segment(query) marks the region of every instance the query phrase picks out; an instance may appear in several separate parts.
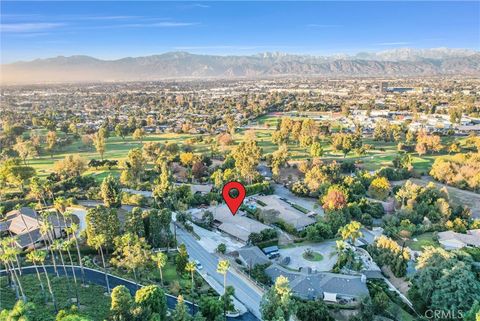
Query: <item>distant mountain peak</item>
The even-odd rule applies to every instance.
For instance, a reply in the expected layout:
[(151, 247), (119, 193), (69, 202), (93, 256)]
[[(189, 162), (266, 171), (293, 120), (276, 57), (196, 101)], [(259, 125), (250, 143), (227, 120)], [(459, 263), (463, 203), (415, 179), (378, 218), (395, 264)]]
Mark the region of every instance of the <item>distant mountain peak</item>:
[(142, 57), (130, 57), (114, 60), (103, 60), (83, 55), (65, 56), (1, 65), (2, 83), (28, 83), (94, 81), (122, 81), (159, 80), (169, 78), (213, 78), (296, 76), (349, 77), (360, 76), (404, 76), (461, 75), (480, 76), (480, 53), (472, 50), (443, 48), (423, 49), (400, 48), (376, 53), (364, 52), (351, 56), (341, 54), (329, 56), (297, 55), (278, 52), (268, 52), (247, 56), (220, 56), (192, 54), (184, 51), (177, 51)]

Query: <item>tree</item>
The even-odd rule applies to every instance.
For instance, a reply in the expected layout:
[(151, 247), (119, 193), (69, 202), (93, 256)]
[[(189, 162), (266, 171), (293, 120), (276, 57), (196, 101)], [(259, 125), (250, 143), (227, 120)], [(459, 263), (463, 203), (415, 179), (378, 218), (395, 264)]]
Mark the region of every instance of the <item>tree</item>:
[(185, 244), (180, 244), (178, 248), (178, 253), (175, 259), (176, 263), (176, 269), (178, 273), (184, 273), (186, 265), (187, 265), (189, 256), (188, 257), (188, 253)]
[(184, 152), (186, 153), (180, 153), (179, 158), (180, 156), (180, 161), (184, 166), (189, 167), (192, 165), (195, 158), (195, 156), (193, 153), (189, 152)]
[(217, 318), (221, 315), (223, 311), (222, 302), (216, 298), (209, 296), (202, 296), (200, 300), (200, 305), (199, 305), (201, 313), (207, 320), (218, 320)]
[(111, 261), (115, 266), (123, 268), (134, 273), (135, 282), (138, 283), (138, 275), (146, 265), (150, 257), (150, 248), (143, 238), (140, 238), (134, 234), (128, 233), (115, 238), (115, 249)]
[(325, 210), (338, 210), (344, 208), (347, 204), (347, 196), (344, 190), (337, 185), (332, 185), (328, 190), (326, 194), (323, 198), (322, 201), (322, 205)]
[(332, 135), (332, 146), (333, 150), (342, 152), (345, 158), (350, 151), (358, 148), (362, 146), (361, 138), (360, 136), (353, 134), (342, 133), (339, 133)]
[(33, 167), (21, 165), (18, 159), (14, 160), (11, 159), (4, 162), (0, 167), (0, 182), (3, 186), (3, 184), (10, 184), (19, 187), (23, 192), (25, 184), (27, 183), (29, 179), (35, 176), (36, 172)]
[(387, 178), (385, 177), (378, 177), (373, 180), (372, 181), (369, 187), (369, 193), (371, 197), (381, 200), (385, 200), (388, 196), (391, 187), (389, 182)]
[(107, 272), (107, 267), (105, 261), (103, 249), (105, 247), (106, 243), (106, 239), (105, 235), (101, 234), (96, 234), (98, 235), (92, 236), (87, 238), (88, 242), (88, 245), (93, 247), (99, 251), (101, 255), (102, 262), (104, 270), (104, 274), (108, 293), (110, 294), (110, 289), (109, 280)]
[(56, 172), (65, 178), (69, 178), (79, 176), (87, 169), (87, 162), (84, 158), (77, 154), (68, 154), (65, 158), (54, 163), (54, 171)]
[(108, 175), (102, 182), (100, 189), (101, 195), (103, 199), (105, 206), (109, 208), (121, 208), (121, 194), (122, 194), (120, 186), (117, 181), (112, 175)]
[(33, 263), (35, 271), (36, 271), (38, 281), (43, 295), (45, 296), (45, 292), (43, 282), (38, 269), (37, 264), (38, 263), (40, 262), (41, 258), (41, 254), (34, 250), (34, 251), (27, 253), (26, 258), (27, 261)]
[(171, 175), (166, 162), (162, 162), (161, 167), (160, 175), (156, 184), (153, 190), (153, 195), (156, 202), (159, 206), (169, 205), (170, 201), (171, 192), (173, 189), (173, 184)]
[(427, 245), (423, 250), (417, 262), (417, 271), (412, 280), (412, 287), (409, 292), (410, 297), (420, 310), (431, 309), (449, 311), (467, 311), (472, 307), (474, 303), (480, 299), (480, 283), (472, 267), (472, 260), (458, 252), (448, 252), (441, 248), (435, 248)]
[(280, 173), (280, 168), (284, 166), (287, 162), (289, 155), (287, 147), (287, 145), (285, 144), (279, 146), (278, 150), (272, 153), (271, 162), (272, 172), (275, 177), (278, 177)]
[(124, 140), (127, 133), (127, 128), (123, 125), (125, 124), (120, 123), (116, 125), (114, 131), (115, 131), (115, 135), (122, 138)]
[(299, 321), (332, 321), (336, 320), (330, 316), (328, 309), (325, 303), (319, 299), (315, 301), (299, 302), (297, 304), (297, 310), (296, 315)]
[(80, 248), (78, 240), (77, 233), (79, 229), (79, 225), (75, 223), (71, 222), (69, 229), (68, 227), (69, 234), (73, 236), (73, 239), (76, 247), (79, 264), (81, 269), (82, 277), (82, 282), (84, 286), (85, 284), (85, 274), (84, 267), (82, 262), (82, 258), (80, 250)]
[(286, 321), (290, 319), (291, 314), (295, 313), (294, 308), (293, 302), (291, 298), (292, 296), (288, 280), (285, 276), (279, 276), (276, 280), (274, 286), (271, 287), (264, 295), (261, 302), (260, 307), (262, 318), (262, 320), (267, 321), (273, 321), (284, 320)]
[(362, 227), (360, 223), (356, 221), (351, 221), (351, 222), (339, 229), (339, 233), (344, 241), (350, 241), (353, 246), (355, 244), (355, 240), (362, 236), (363, 235), (361, 231), (360, 232), (361, 227)]
[(102, 127), (98, 132), (93, 135), (92, 139), (96, 150), (99, 154), (101, 158), (102, 161), (106, 150), (106, 141), (105, 137), (104, 130)]
[(190, 273), (191, 277), (191, 295), (193, 295), (194, 289), (194, 273), (196, 269), (196, 263), (192, 261), (188, 261), (185, 267), (185, 271)]
[(254, 138), (249, 138), (241, 143), (233, 149), (232, 155), (235, 160), (235, 165), (239, 172), (242, 178), (244, 178), (250, 184), (254, 178), (258, 173), (256, 169), (259, 163), (261, 155), (261, 151), (256, 142)]
[(133, 133), (132, 138), (136, 140), (139, 140), (141, 144), (145, 134), (145, 132), (143, 128), (137, 128)]
[(145, 172), (145, 168), (147, 161), (143, 155), (141, 148), (135, 148), (128, 152), (126, 160), (123, 161), (123, 169), (120, 178), (120, 182), (125, 185), (129, 186), (133, 186), (137, 183), (141, 181)]
[(50, 131), (47, 133), (46, 140), (46, 149), (50, 154), (51, 158), (53, 158), (53, 154), (56, 146), (57, 144), (57, 135), (55, 131)]
[(226, 253), (227, 248), (225, 243), (220, 243), (217, 247), (216, 251), (219, 253), (224, 254)]
[[(217, 273), (222, 274), (224, 278), (224, 295), (226, 298), (227, 288), (226, 282), (227, 274), (228, 270), (230, 266), (230, 262), (227, 260), (221, 260), (218, 262), (217, 269)], [(224, 306), (224, 316), (226, 320), (226, 314), (227, 306), (226, 301), (225, 299)]]
[(192, 320), (192, 318), (188, 312), (187, 308), (185, 304), (184, 299), (182, 295), (177, 296), (177, 303), (174, 311), (172, 317), (172, 321), (188, 321)]
[(310, 155), (313, 157), (322, 157), (324, 153), (324, 151), (320, 142), (314, 142), (310, 147)]
[(20, 140), (13, 146), (13, 150), (15, 150), (24, 163), (24, 165), (27, 165), (26, 159), (30, 157), (33, 157), (38, 156), (38, 153), (31, 141), (24, 141)]
[(1, 311), (0, 316), (0, 320), (5, 321), (25, 321), (36, 320), (36, 307), (33, 303), (20, 300), (18, 300), (13, 307), (12, 310), (5, 310)]
[(140, 320), (152, 320), (152, 317), (156, 317), (160, 320), (166, 320), (167, 306), (166, 297), (164, 291), (159, 287), (155, 285), (149, 285), (141, 288), (136, 292), (135, 297), (135, 302), (139, 307), (141, 311), (140, 312), (141, 317)]
[(111, 304), (110, 311), (111, 317), (113, 321), (132, 321), (133, 317), (130, 310), (133, 304), (133, 300), (129, 290), (125, 286), (121, 285), (116, 287), (112, 290), (111, 299)]
[[(21, 281), (18, 274), (20, 272), (20, 265), (18, 259), (18, 255), (20, 252), (15, 243), (15, 239), (11, 237), (4, 237), (0, 242), (1, 247), (0, 256), (0, 261), (5, 265), (7, 270), (12, 276), (16, 291), (17, 299), (19, 299), (21, 294), (21, 299), (25, 302), (27, 301), (27, 297), (25, 295)], [(18, 268), (18, 273), (17, 272), (17, 267), (15, 267), (15, 261), (17, 262)], [(18, 292), (19, 289), (20, 295)]]
[(164, 253), (162, 252), (158, 252), (152, 255), (152, 259), (156, 264), (158, 268), (160, 273), (161, 284), (163, 287), (163, 270), (162, 270), (165, 266), (168, 260), (168, 256)]
[(110, 209), (100, 205), (98, 207), (92, 208), (87, 211), (86, 220), (87, 226), (86, 231), (87, 237), (87, 241), (88, 245), (93, 246), (89, 241), (98, 235), (102, 235), (105, 239), (105, 246), (110, 247), (113, 245), (113, 241), (116, 236), (119, 235), (120, 228), (120, 224), (116, 209)]

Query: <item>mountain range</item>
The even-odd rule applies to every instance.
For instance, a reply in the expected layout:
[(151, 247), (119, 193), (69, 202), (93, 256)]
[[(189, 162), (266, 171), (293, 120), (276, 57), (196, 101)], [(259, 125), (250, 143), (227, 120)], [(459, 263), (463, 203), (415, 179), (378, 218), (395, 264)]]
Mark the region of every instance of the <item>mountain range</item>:
[(141, 57), (129, 57), (116, 60), (102, 60), (87, 56), (58, 57), (6, 64), (1, 65), (1, 82), (5, 84), (14, 84), (62, 82), (121, 81), (131, 81), (173, 79), (236, 78), (259, 78), (289, 76), (335, 77), (367, 77), (371, 76), (386, 77), (451, 75), (480, 76), (480, 52), (466, 49), (435, 48), (431, 49), (414, 49), (404, 48), (374, 53), (359, 53), (355, 55), (336, 55), (328, 56), (294, 55), (282, 53), (264, 53), (247, 56), (223, 56), (191, 54), (186, 52), (169, 52), (164, 54)]

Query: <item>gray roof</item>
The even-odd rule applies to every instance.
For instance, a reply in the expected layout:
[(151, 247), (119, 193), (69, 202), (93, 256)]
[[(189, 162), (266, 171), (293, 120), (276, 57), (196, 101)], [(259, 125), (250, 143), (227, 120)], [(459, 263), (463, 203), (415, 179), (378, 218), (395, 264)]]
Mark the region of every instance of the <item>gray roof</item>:
[(264, 271), (273, 280), (282, 275), (288, 278), (289, 280), (292, 291), (296, 295), (304, 299), (310, 299), (323, 298), (324, 292), (333, 293), (346, 297), (360, 297), (369, 295), (368, 289), (361, 276), (339, 274), (326, 272), (310, 273), (290, 271), (276, 264), (273, 264)]
[(264, 253), (256, 246), (250, 246), (248, 247), (244, 247), (237, 250), (238, 253), (241, 259), (245, 262), (250, 266), (252, 266), (266, 264), (270, 263), (270, 261)]
[(20, 248), (24, 248), (32, 245), (31, 239), (32, 241), (33, 239), (33, 244), (37, 243), (37, 242), (42, 240), (42, 236), (39, 229), (35, 229), (30, 231), (30, 235), (27, 233), (21, 234), (16, 236), (16, 240), (15, 241)]

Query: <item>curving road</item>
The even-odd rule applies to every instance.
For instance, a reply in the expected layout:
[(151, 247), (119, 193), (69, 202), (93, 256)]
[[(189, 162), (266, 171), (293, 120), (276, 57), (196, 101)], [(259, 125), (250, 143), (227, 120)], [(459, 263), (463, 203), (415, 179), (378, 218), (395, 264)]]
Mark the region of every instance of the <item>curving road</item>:
[[(114, 275), (108, 274), (108, 278), (111, 289), (119, 285), (123, 285), (128, 288), (133, 296), (137, 290), (143, 286), (138, 284), (138, 285), (134, 282)], [(105, 276), (103, 272), (101, 271), (89, 268), (84, 268), (86, 281), (105, 287), (106, 287)], [(234, 318), (227, 317), (228, 320), (233, 321), (258, 321), (258, 319), (252, 314), (248, 312), (238, 317)], [(166, 294), (168, 308), (174, 309), (178, 299), (172, 295)], [(33, 266), (21, 267), (23, 273), (30, 274), (36, 273)], [(47, 264), (46, 269), (49, 274), (55, 274), (54, 267)], [(75, 273), (77, 274), (77, 277), (81, 275), (81, 270), (79, 266), (74, 266)], [(72, 277), (72, 270), (70, 265), (66, 265), (67, 269), (67, 275)], [(191, 314), (193, 306), (191, 302), (185, 301), (185, 303), (188, 307)], [(0, 276), (5, 276), (7, 272), (4, 270), (0, 270)], [(59, 275), (65, 275), (64, 270), (62, 269), (58, 269)], [(198, 307), (195, 307), (195, 311), (198, 311)]]

